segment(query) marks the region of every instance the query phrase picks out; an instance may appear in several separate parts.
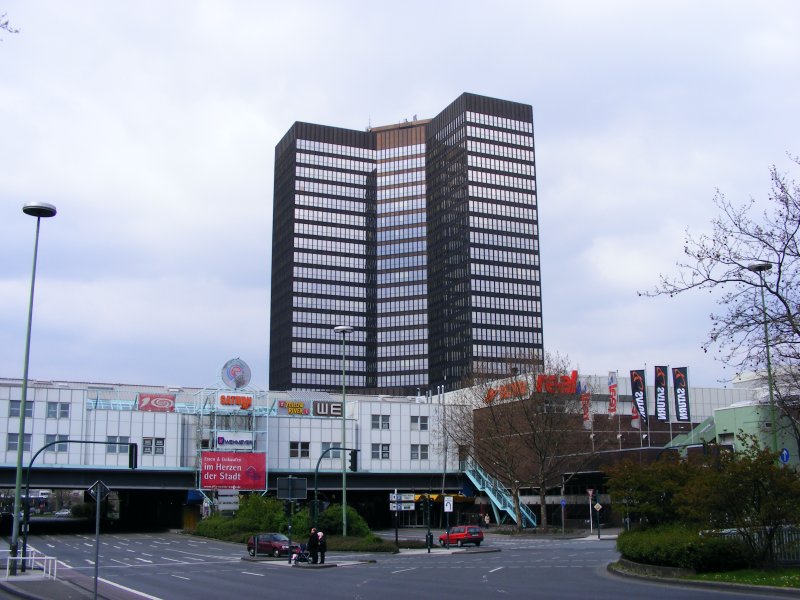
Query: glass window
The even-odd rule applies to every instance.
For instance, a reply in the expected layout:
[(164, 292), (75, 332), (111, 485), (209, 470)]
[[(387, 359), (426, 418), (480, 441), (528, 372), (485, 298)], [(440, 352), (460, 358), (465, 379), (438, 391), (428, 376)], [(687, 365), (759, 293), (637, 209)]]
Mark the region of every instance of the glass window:
[(330, 450), (325, 456), (325, 458), (332, 458), (337, 459), (341, 457), (339, 449), (341, 446), (341, 442), (322, 442), (322, 453), (324, 454), (326, 450)]
[[(9, 417), (19, 417), (20, 415), (21, 400), (10, 400), (9, 405)], [(32, 418), (33, 414), (33, 402), (26, 400), (25, 414), (26, 418)]]
[(428, 431), (428, 416), (410, 416), (410, 429), (414, 431)]
[(165, 438), (143, 438), (142, 451), (142, 455), (163, 455), (165, 451)]
[(69, 418), (70, 410), (70, 403), (51, 402), (47, 402), (47, 414), (46, 416), (48, 419)]
[(107, 436), (106, 452), (109, 454), (118, 453), (123, 453), (127, 454), (128, 450), (129, 436)]
[[(19, 434), (15, 433), (8, 433), (7, 438), (7, 451), (18, 451), (18, 444)], [(23, 451), (30, 452), (31, 442), (31, 434), (25, 434), (23, 440)]]
[(390, 429), (390, 415), (372, 415), (372, 429), (383, 429), (387, 430)]
[(308, 458), (310, 454), (310, 442), (290, 442), (290, 458)]
[(426, 444), (416, 445), (418, 444), (411, 444), (411, 454), (410, 458), (413, 460), (428, 460), (428, 445)]
[(45, 444), (55, 444), (47, 447), (45, 451), (48, 452), (64, 452), (68, 450), (68, 444), (64, 443), (55, 443), (57, 442), (66, 441), (68, 438), (68, 436), (59, 434), (58, 435), (52, 434), (47, 434), (45, 437)]

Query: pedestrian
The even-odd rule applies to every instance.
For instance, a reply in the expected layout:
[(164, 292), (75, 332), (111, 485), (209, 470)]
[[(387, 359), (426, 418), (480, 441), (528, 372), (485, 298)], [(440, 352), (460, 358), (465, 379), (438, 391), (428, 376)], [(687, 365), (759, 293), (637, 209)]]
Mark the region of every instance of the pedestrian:
[(325, 564), (325, 556), (327, 548), (327, 544), (326, 539), (323, 532), (319, 530), (318, 535), (319, 564)]
[(319, 539), (316, 528), (312, 528), (310, 534), (307, 544), (307, 550), (311, 557), (311, 564), (317, 564), (318, 560)]
[(484, 520), (485, 526), (488, 530), (490, 523), (490, 517), (488, 513), (486, 515), (485, 513)]

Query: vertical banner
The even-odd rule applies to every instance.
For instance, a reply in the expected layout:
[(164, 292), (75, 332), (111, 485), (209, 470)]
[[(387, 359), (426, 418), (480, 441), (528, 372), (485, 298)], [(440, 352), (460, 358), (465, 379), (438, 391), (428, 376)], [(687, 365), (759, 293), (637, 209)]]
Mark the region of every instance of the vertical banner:
[(664, 421), (668, 422), (670, 419), (668, 397), (668, 378), (667, 374), (668, 370), (668, 366), (655, 366), (655, 377), (654, 381), (655, 395), (655, 413), (658, 421)]
[(636, 403), (632, 401), (631, 406), (631, 423), (630, 425), (632, 429), (641, 429), (639, 414), (636, 407)]
[(592, 426), (591, 415), (591, 393), (589, 387), (588, 378), (577, 382), (576, 390), (579, 395), (582, 409), (583, 426), (585, 430), (590, 430)]
[(672, 368), (673, 380), (673, 384), (675, 396), (675, 409), (677, 422), (691, 422), (689, 403), (688, 382), (688, 367)]
[(617, 411), (617, 393), (618, 385), (616, 372), (610, 371), (608, 375), (608, 387), (609, 395), (608, 414), (613, 417)]
[(630, 370), (631, 386), (631, 390), (633, 398), (633, 402), (637, 410), (642, 423), (647, 424), (648, 420), (647, 403), (646, 393), (645, 374), (645, 370)]

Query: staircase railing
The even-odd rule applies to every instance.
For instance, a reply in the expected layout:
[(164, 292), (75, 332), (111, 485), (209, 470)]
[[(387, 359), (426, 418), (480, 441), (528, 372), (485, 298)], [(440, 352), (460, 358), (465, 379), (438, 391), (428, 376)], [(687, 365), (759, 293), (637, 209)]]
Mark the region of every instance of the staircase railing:
[[(517, 517), (511, 492), (498, 480), (490, 475), (474, 461), (466, 461), (463, 466), (464, 472), (478, 490), (486, 493), (496, 512), (504, 512), (516, 523)], [(522, 527), (537, 527), (536, 516), (528, 506), (520, 501), (519, 506), (522, 517)]]

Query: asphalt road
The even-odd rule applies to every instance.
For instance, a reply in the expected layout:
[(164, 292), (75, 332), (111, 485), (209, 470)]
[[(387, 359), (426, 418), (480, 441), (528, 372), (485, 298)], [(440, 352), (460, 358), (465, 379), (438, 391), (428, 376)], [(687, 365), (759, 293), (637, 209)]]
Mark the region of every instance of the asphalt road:
[[(486, 598), (520, 598), (613, 600), (639, 598), (650, 600), (674, 600), (730, 598), (771, 598), (771, 593), (709, 589), (619, 577), (608, 573), (605, 567), (618, 557), (613, 540), (593, 537), (581, 539), (547, 539), (489, 534), (480, 549), (466, 549), (409, 551), (394, 555), (328, 553), (327, 562), (340, 564), (335, 568), (290, 568), (285, 561), (249, 561), (243, 544), (231, 544), (174, 533), (164, 534), (103, 535), (101, 539), (100, 578), (113, 584), (126, 598), (220, 600), (283, 596), (291, 598), (309, 596), (322, 599), (395, 600)], [(60, 560), (59, 576), (91, 578), (94, 572), (94, 537), (82, 535), (55, 535), (30, 538), (28, 545)]]

